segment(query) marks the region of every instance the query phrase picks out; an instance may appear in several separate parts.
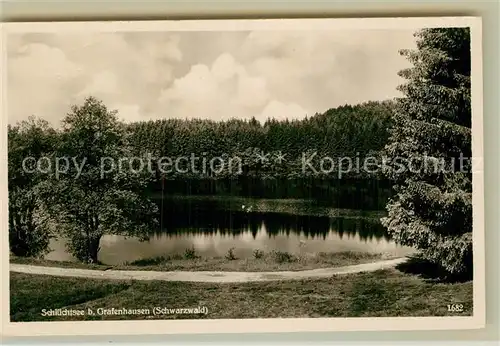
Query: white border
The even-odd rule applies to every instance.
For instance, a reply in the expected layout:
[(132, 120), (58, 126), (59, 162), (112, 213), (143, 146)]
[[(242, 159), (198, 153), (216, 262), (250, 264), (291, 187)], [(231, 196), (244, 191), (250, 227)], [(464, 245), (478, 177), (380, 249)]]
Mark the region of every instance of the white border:
[[(1, 206), (2, 306), (0, 319), (3, 336), (80, 335), (114, 335), (169, 334), (294, 332), (347, 331), (429, 330), (445, 330), (476, 329), (485, 327), (485, 259), (483, 149), (482, 50), (482, 26), (480, 17), (415, 17), (409, 18), (305, 19), (225, 20), (142, 21), (9, 23), (1, 24), (2, 38), (2, 114), (0, 118), (0, 149)], [(5, 41), (9, 33), (43, 32), (47, 33), (66, 32), (163, 31), (225, 31), (248, 30), (298, 30), (409, 29), (417, 30), (426, 27), (471, 27), (472, 134), (472, 147), (473, 157), (481, 159), (473, 175), (473, 240), (474, 262), (473, 287), (473, 316), (443, 317), (310, 318), (264, 319), (169, 320), (139, 321), (135, 320), (119, 321), (47, 322), (10, 322), (9, 305), (9, 269), (7, 179), (7, 141), (6, 130), (7, 126), (6, 69), (6, 56)]]

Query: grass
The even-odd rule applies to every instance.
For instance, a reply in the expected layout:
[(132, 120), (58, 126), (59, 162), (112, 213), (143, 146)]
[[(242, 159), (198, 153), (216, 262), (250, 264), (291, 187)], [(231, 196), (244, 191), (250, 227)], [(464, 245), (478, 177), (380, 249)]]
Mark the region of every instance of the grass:
[(254, 251), (252, 258), (238, 258), (236, 249), (232, 249), (223, 257), (203, 258), (197, 255), (195, 250), (190, 248), (182, 255), (164, 256), (142, 259), (126, 264), (113, 266), (96, 264), (89, 265), (81, 263), (52, 261), (46, 260), (11, 257), (11, 263), (28, 264), (46, 266), (71, 267), (104, 270), (111, 269), (120, 270), (188, 271), (293, 271), (342, 266), (373, 262), (389, 258), (382, 254), (374, 254), (362, 252), (353, 252), (321, 253), (296, 255), (287, 252), (273, 251), (266, 253), (260, 250)]
[[(53, 309), (76, 305), (102, 298), (109, 297), (129, 288), (131, 283), (104, 281), (99, 282), (94, 280), (70, 278), (61, 280), (48, 276), (36, 276), (11, 273), (10, 292), (11, 290), (11, 319), (14, 321), (27, 321), (36, 320), (35, 316), (39, 316), (41, 310), (51, 308)], [(46, 321), (51, 319), (45, 317)]]
[[(11, 321), (75, 320), (90, 319), (143, 319), (202, 318), (216, 319), (225, 318), (276, 318), (299, 317), (361, 317), (420, 316), (459, 316), (472, 314), (472, 282), (454, 283), (440, 283), (430, 282), (416, 275), (406, 274), (395, 269), (336, 276), (326, 279), (278, 281), (236, 284), (227, 284), (150, 281), (117, 281), (56, 277), (15, 273), (11, 273)], [(156, 307), (179, 308), (192, 308), (205, 305), (209, 312), (205, 315), (182, 314), (164, 315), (102, 315), (75, 317), (41, 317), (41, 309), (69, 308), (74, 309), (122, 308), (133, 309), (152, 309)], [(465, 310), (460, 313), (447, 311), (447, 304), (463, 304)]]
[(90, 264), (77, 262), (65, 261), (57, 261), (44, 259), (23, 257), (10, 256), (10, 263), (43, 266), (55, 267), (68, 268), (89, 269), (98, 270), (105, 270), (113, 268), (113, 266), (101, 264)]

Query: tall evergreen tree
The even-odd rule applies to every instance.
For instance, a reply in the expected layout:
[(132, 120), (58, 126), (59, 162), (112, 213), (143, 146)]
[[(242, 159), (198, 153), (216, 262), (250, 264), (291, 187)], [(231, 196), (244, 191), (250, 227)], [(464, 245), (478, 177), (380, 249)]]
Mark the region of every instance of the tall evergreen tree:
[(396, 181), (396, 194), (387, 205), (388, 216), (382, 220), (388, 231), (397, 242), (418, 248), (424, 258), (440, 265), (450, 273), (468, 273), (472, 266), (472, 206), (471, 137), (470, 72), (470, 34), (468, 28), (439, 28), (422, 30), (416, 33), (417, 49), (401, 51), (414, 66), (399, 72), (407, 81), (399, 88), (405, 96), (397, 100), (392, 132), (386, 151), (390, 160), (387, 171), (389, 177)]

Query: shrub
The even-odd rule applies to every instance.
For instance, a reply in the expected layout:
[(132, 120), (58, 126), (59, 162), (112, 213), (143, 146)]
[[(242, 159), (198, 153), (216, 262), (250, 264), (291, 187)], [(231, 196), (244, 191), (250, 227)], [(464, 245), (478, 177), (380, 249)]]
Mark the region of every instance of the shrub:
[(235, 260), (237, 259), (234, 253), (234, 248), (230, 248), (227, 253), (225, 257), (228, 260)]
[(273, 251), (272, 254), (275, 261), (279, 263), (289, 262), (293, 262), (296, 261), (296, 258), (291, 254), (287, 252), (275, 251)]
[(184, 257), (180, 254), (175, 254), (169, 257), (171, 258), (169, 259), (174, 260), (182, 260)]
[(197, 256), (196, 251), (194, 247), (190, 247), (192, 248), (187, 248), (184, 253), (184, 258), (187, 259), (196, 259), (200, 256)]
[(167, 261), (168, 261), (169, 257), (159, 256), (158, 257), (139, 259), (129, 263), (131, 264), (129, 265), (141, 266), (156, 265), (161, 264)]
[(261, 250), (257, 249), (253, 251), (253, 257), (256, 259), (260, 259), (264, 256), (264, 252)]
[[(25, 192), (24, 195), (21, 194), (13, 196), (9, 196), (9, 219), (9, 242), (10, 250), (15, 256), (22, 257), (41, 257), (50, 251), (49, 246), (50, 240), (54, 237), (47, 221), (37, 210), (27, 212), (28, 217), (20, 217), (21, 211), (30, 210), (24, 204), (28, 204), (29, 197), (30, 193)], [(16, 206), (20, 206), (17, 210)]]
[(7, 157), (8, 165), (8, 196), (9, 240), (10, 250), (15, 256), (26, 257), (40, 257), (50, 251), (49, 246), (50, 239), (55, 235), (50, 226), (49, 218), (45, 209), (41, 207), (43, 200), (40, 191), (41, 182), (45, 180), (47, 175), (36, 170), (29, 172), (24, 168), (24, 160), (29, 157), (37, 160), (42, 157), (50, 157), (54, 149), (55, 139), (55, 132), (50, 127), (48, 122), (34, 117), (8, 126), (8, 153)]

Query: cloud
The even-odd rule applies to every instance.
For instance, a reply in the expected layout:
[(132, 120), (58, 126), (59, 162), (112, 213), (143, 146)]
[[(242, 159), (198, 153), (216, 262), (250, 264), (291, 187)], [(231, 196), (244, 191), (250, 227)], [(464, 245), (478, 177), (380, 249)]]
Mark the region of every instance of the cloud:
[[(71, 104), (82, 102), (85, 97), (90, 95), (100, 98), (108, 105), (126, 105), (128, 119), (135, 121), (150, 117), (150, 106), (156, 102), (161, 89), (173, 81), (172, 69), (174, 65), (182, 60), (182, 53), (177, 46), (179, 42), (175, 35), (163, 34), (140, 33), (134, 34), (108, 33), (97, 34), (87, 33), (75, 33), (71, 34), (40, 34), (33, 36), (11, 34), (8, 38), (8, 66), (9, 122), (14, 122), (25, 118), (32, 114), (40, 116), (57, 125), (69, 109)], [(135, 114), (135, 119), (131, 119), (131, 114)], [(131, 113), (131, 108), (138, 111)]]
[(410, 64), (398, 53), (398, 49), (414, 47), (413, 31), (399, 30), (326, 30), (320, 31), (192, 32), (167, 33), (161, 32), (25, 34), (10, 34), (7, 41), (8, 57), (8, 94), (9, 122), (15, 122), (35, 113), (57, 125), (69, 109), (70, 104), (80, 103), (84, 97), (92, 95), (101, 99), (112, 109), (118, 109), (120, 117), (128, 121), (163, 118), (205, 118), (218, 120), (255, 117), (262, 122), (270, 117), (295, 119), (347, 103), (353, 104), (370, 100), (381, 100), (397, 96), (396, 86), (402, 82), (396, 73)]
[(104, 95), (113, 95), (119, 92), (119, 88), (116, 75), (110, 71), (102, 71), (95, 74), (92, 79), (90, 83), (80, 93), (80, 95)]
[(118, 118), (123, 121), (126, 122), (133, 122), (139, 120), (137, 119), (142, 119), (147, 120), (147, 118), (141, 115), (140, 107), (136, 104), (113, 104), (108, 107), (112, 110), (116, 110), (118, 113)]
[(54, 111), (61, 112), (70, 105), (64, 100), (71, 94), (71, 83), (83, 75), (83, 67), (69, 60), (66, 55), (61, 49), (38, 43), (23, 44), (13, 47), (13, 55), (9, 56), (7, 74), (8, 86), (7, 90), (8, 96), (8, 104), (9, 122), (25, 119), (33, 114), (49, 120), (54, 118)]
[(308, 115), (308, 111), (304, 109), (296, 103), (291, 103), (285, 104), (278, 101), (274, 100), (269, 102), (262, 112), (256, 116), (256, 119), (262, 122), (264, 122), (268, 119), (284, 120), (286, 119), (290, 120), (301, 119)]
[(241, 48), (240, 56), (242, 61), (248, 62), (246, 66), (249, 72), (261, 76), (269, 81), (268, 86), (270, 93), (283, 102), (295, 102), (306, 108), (321, 112), (329, 108), (348, 103), (353, 104), (370, 100), (380, 100), (399, 96), (396, 86), (402, 82), (396, 72), (410, 65), (398, 52), (403, 48), (413, 48), (415, 44), (412, 30), (354, 30), (350, 31), (326, 30), (324, 31), (299, 31), (283, 32), (255, 31), (248, 34)]
[(168, 109), (168, 117), (187, 118), (208, 118), (216, 120), (226, 120), (232, 118), (248, 118), (255, 114), (258, 109), (263, 107), (269, 99), (267, 88), (267, 82), (264, 78), (249, 75), (244, 66), (238, 63), (231, 54), (223, 53), (215, 60), (211, 66), (200, 64), (193, 65), (187, 74), (175, 80), (169, 88), (163, 90), (160, 96), (159, 101), (162, 109)]

